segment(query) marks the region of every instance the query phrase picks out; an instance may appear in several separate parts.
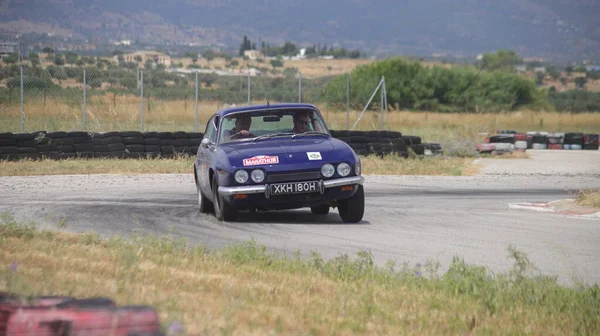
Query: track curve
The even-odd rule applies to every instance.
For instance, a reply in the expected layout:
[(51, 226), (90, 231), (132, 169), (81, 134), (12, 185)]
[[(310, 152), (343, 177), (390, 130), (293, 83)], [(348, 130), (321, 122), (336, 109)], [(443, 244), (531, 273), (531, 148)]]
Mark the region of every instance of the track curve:
[(20, 222), (35, 221), (39, 226), (56, 229), (59, 222), (67, 224), (63, 229), (76, 232), (94, 231), (102, 235), (159, 234), (173, 234), (212, 248), (253, 239), (273, 250), (289, 253), (299, 250), (304, 256), (314, 250), (327, 259), (346, 253), (354, 257), (359, 250), (370, 250), (380, 266), (390, 259), (400, 265), (406, 262), (413, 264), (438, 260), (444, 269), (455, 256), (463, 257), (466, 262), (486, 266), (497, 272), (507, 271), (513, 264), (506, 256), (509, 243), (528, 254), (531, 260), (544, 274), (558, 276), (560, 283), (571, 284), (574, 276), (588, 283), (600, 283), (600, 221), (568, 217), (555, 214), (509, 209), (508, 203), (550, 201), (569, 197), (571, 191), (583, 188), (600, 187), (600, 177), (595, 174), (555, 178), (544, 176), (505, 176), (500, 174), (466, 177), (365, 176), (366, 206), (364, 219), (360, 224), (343, 224), (335, 209), (325, 216), (315, 216), (307, 209), (289, 211), (244, 213), (238, 223), (223, 223), (216, 221), (213, 216), (200, 214), (197, 209), (193, 174), (137, 175), (75, 175), (24, 177), (0, 177), (0, 212), (9, 212)]

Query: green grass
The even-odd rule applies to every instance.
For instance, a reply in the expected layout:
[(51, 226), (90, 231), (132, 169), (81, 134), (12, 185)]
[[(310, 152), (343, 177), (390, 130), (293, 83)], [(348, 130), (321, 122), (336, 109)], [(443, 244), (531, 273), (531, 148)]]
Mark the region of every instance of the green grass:
[(287, 335), (408, 334), (452, 335), (461, 334), (571, 334), (592, 335), (600, 333), (600, 290), (598, 286), (577, 285), (573, 287), (561, 287), (554, 279), (537, 273), (525, 254), (509, 246), (506, 254), (515, 264), (506, 274), (495, 274), (484, 267), (468, 265), (459, 257), (455, 258), (447, 271), (441, 272), (438, 264), (431, 262), (424, 265), (376, 265), (370, 251), (359, 252), (355, 257), (344, 255), (325, 261), (317, 252), (305, 258), (296, 253), (286, 256), (272, 253), (252, 241), (213, 250), (170, 236), (134, 236), (129, 239), (114, 237), (103, 238), (94, 233), (72, 234), (37, 228), (34, 223), (20, 225), (9, 215), (4, 215), (0, 221), (0, 290), (8, 290), (24, 295), (70, 295), (80, 297), (104, 296), (112, 298), (119, 304), (149, 304), (157, 309), (165, 326), (176, 321), (182, 323), (189, 334), (283, 334)]

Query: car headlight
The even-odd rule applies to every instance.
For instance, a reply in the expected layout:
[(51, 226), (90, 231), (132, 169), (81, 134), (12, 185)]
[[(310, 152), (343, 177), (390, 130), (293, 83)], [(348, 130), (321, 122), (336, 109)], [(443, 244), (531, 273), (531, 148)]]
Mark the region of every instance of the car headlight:
[(335, 171), (335, 168), (330, 164), (324, 164), (321, 168), (321, 172), (324, 177), (328, 178), (334, 175)]
[(251, 172), (251, 179), (256, 183), (261, 183), (265, 178), (265, 174), (263, 170), (259, 169), (256, 169)]
[(248, 180), (248, 173), (244, 170), (237, 170), (235, 174), (235, 181), (241, 184), (246, 183)]
[(355, 174), (358, 176), (362, 175), (361, 174), (361, 165), (359, 161), (358, 161), (355, 166)]
[(345, 163), (340, 163), (337, 167), (337, 171), (340, 176), (344, 177), (349, 175), (351, 170), (350, 165), (344, 162)]

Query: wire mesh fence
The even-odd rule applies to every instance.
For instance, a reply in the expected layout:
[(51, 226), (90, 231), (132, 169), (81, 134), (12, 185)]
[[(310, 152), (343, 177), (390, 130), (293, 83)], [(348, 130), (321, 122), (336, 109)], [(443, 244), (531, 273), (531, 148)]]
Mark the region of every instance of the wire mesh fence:
[[(303, 78), (301, 73), (283, 76), (257, 76), (249, 74), (223, 76), (208, 72), (195, 71), (178, 71), (162, 69), (80, 67), (59, 66), (39, 67), (11, 66), (0, 68), (0, 132), (73, 131), (104, 132), (126, 130), (153, 131), (202, 131), (209, 116), (223, 107), (282, 102), (300, 102), (314, 104), (321, 110), (330, 128), (344, 130), (359, 126), (355, 129), (385, 129), (387, 123), (383, 113), (385, 93), (375, 78), (370, 92), (355, 92), (348, 74), (335, 77)], [(370, 110), (371, 118), (359, 119), (366, 110)], [(377, 95), (383, 99), (370, 99)]]

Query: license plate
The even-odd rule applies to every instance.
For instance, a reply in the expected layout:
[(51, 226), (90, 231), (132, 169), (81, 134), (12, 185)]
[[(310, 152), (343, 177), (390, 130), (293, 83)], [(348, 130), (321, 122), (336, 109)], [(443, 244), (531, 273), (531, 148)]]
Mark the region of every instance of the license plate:
[(291, 194), (308, 193), (319, 192), (319, 181), (307, 181), (305, 182), (294, 182), (282, 183), (274, 184), (270, 185), (270, 190), (272, 195), (280, 195)]

